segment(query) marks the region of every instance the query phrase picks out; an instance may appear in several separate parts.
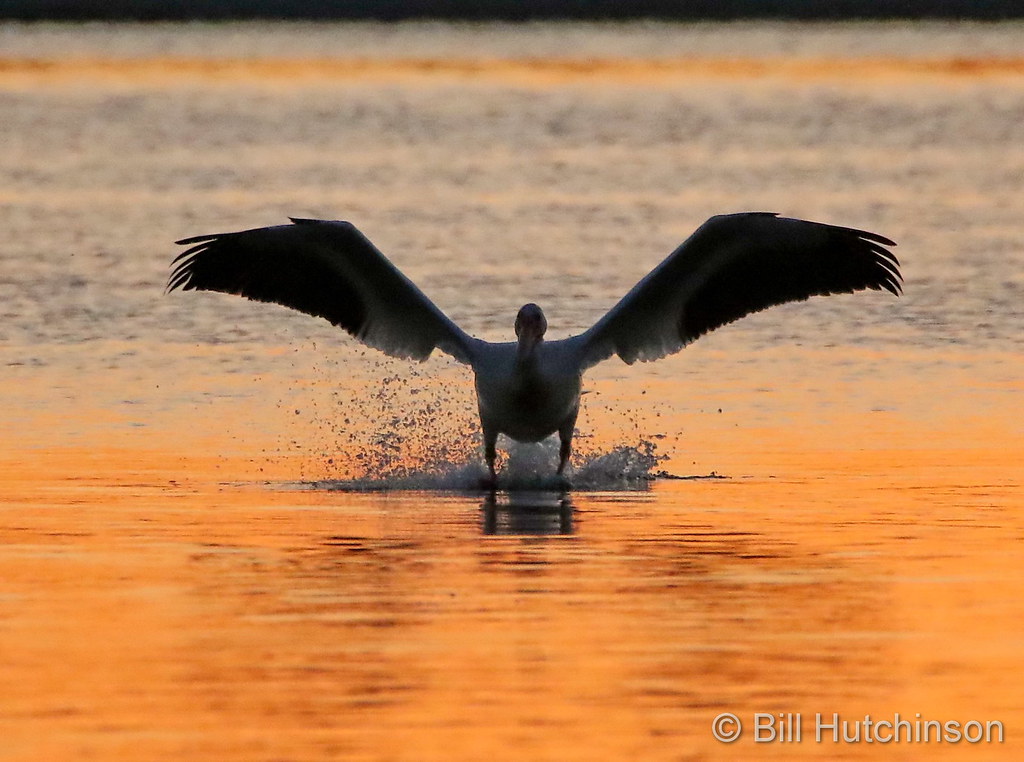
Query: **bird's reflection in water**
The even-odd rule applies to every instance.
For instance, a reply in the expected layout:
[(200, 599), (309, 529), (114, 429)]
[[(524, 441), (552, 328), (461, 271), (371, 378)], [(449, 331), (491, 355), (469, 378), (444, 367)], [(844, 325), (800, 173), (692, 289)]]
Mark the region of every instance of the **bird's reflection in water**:
[(491, 492), (482, 503), (483, 531), (484, 535), (569, 535), (574, 531), (572, 502), (566, 493), (536, 492), (507, 493), (500, 496)]

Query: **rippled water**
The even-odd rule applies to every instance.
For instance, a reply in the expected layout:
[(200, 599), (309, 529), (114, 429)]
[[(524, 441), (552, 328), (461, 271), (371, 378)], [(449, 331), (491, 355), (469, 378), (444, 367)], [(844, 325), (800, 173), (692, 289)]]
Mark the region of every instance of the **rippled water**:
[[(1012, 758), (1024, 715), (1019, 686), (1024, 343), (1024, 78), (1019, 25), (432, 26), (0, 26), (0, 386), (0, 759), (698, 759), (811, 756), (849, 760), (878, 752), (871, 744), (812, 742), (813, 714), (1004, 722), (1004, 744), (928, 744), (928, 757)], [(221, 295), (162, 293), (175, 238), (282, 222), (287, 215), (351, 219), (470, 334), (506, 339), (519, 304), (540, 302), (556, 336), (584, 330), (711, 213), (760, 209), (873, 230), (899, 241), (906, 295), (858, 294), (775, 308), (708, 335), (676, 357), (641, 367), (609, 362), (589, 374), (578, 436), (577, 474), (602, 453), (652, 451), (661, 460), (630, 465), (685, 477), (618, 492), (604, 476), (586, 490), (479, 495), (421, 478), (439, 466), (479, 467), (471, 379), (443, 357), (414, 368), (364, 349), (322, 321)], [(753, 712), (804, 714), (802, 743), (754, 744)], [(714, 740), (711, 720), (729, 710), (747, 726), (732, 746)], [(923, 750), (902, 742), (888, 752), (919, 759)]]

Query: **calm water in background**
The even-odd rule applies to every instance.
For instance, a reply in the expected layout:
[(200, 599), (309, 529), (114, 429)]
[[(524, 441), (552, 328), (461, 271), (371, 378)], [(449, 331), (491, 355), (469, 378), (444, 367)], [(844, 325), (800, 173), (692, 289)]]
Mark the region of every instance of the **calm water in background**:
[[(1004, 722), (1004, 745), (929, 744), (928, 756), (1012, 758), (1024, 721), (1020, 687), (1024, 301), (1024, 28), (1018, 26), (244, 26), (0, 27), (0, 388), (0, 759), (695, 759), (812, 756), (853, 759), (878, 752), (869, 744), (816, 744), (805, 736), (814, 713)], [(576, 466), (617, 446), (654, 441), (669, 473), (728, 478), (657, 483), (648, 491), (483, 496), (419, 491), (360, 494), (306, 488), (316, 480), (372, 476), (477, 458), (471, 379), (443, 357), (414, 368), (365, 350), (320, 320), (222, 295), (161, 294), (177, 237), (278, 223), (288, 215), (351, 219), (470, 334), (502, 340), (523, 301), (543, 304), (555, 336), (583, 331), (709, 214), (757, 208), (874, 230), (898, 240), (907, 286), (903, 299), (872, 293), (784, 306), (717, 331), (673, 358), (645, 367), (606, 363), (589, 375)], [(710, 722), (721, 712), (803, 712), (804, 743), (720, 745)], [(885, 753), (919, 759), (923, 750), (901, 743)]]

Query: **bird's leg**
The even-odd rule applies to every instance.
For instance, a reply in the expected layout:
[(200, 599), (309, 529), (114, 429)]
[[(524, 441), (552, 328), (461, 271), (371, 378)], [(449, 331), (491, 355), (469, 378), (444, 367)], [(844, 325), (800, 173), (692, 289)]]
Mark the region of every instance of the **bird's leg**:
[(560, 461), (557, 470), (557, 475), (561, 476), (568, 462), (571, 452), (571, 442), (578, 413), (578, 407), (573, 412), (569, 419), (559, 428), (560, 448)]
[(556, 471), (557, 475), (562, 475), (571, 453), (571, 440), (567, 438), (561, 438), (560, 453), (560, 460), (559, 465)]
[(497, 432), (484, 427), (483, 433), (484, 439), (484, 454), (489, 473), (489, 477), (485, 482), (484, 486), (493, 490), (497, 483), (495, 467)]

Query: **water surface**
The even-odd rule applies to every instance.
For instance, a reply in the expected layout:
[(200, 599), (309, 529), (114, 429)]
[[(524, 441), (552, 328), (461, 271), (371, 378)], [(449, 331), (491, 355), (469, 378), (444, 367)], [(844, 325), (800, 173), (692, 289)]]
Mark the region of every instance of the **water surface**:
[[(1011, 758), (1024, 720), (1020, 689), (1022, 406), (1024, 330), (1024, 87), (1017, 25), (460, 26), (424, 25), (0, 26), (0, 220), (6, 233), (0, 256), (0, 495), (0, 759), (579, 759), (860, 758), (880, 753), (867, 744), (720, 744), (710, 732), (718, 713), (789, 712), (1003, 722), (1004, 744), (887, 745), (894, 758)], [(575, 468), (616, 447), (653, 443), (668, 473), (725, 479), (658, 480), (644, 490), (481, 494), (455, 490), (342, 491), (320, 488), (357, 477), (396, 487), (397, 474), (478, 462), (474, 401), (466, 370), (441, 357), (415, 368), (363, 349), (323, 321), (221, 295), (162, 293), (175, 238), (277, 223), (287, 215), (351, 219), (469, 333), (505, 340), (519, 304), (540, 302), (556, 336), (583, 331), (711, 213), (763, 209), (877, 231), (897, 240), (907, 282), (903, 299), (872, 292), (783, 306), (714, 332), (675, 357), (647, 366), (606, 363), (589, 374)]]

